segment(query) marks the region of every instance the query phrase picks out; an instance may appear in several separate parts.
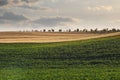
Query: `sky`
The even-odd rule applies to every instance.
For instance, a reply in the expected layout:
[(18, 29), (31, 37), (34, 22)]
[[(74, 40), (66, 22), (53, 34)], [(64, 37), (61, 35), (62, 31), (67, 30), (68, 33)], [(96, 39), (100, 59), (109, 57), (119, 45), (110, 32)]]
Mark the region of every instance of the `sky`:
[(39, 29), (37, 30), (44, 29), (75, 29), (77, 28), (82, 29), (86, 28), (87, 29), (92, 29), (96, 28), (100, 29), (107, 28), (111, 29), (112, 28), (116, 28), (120, 29), (120, 0), (0, 0), (0, 31), (9, 31), (22, 30), (26, 30)]

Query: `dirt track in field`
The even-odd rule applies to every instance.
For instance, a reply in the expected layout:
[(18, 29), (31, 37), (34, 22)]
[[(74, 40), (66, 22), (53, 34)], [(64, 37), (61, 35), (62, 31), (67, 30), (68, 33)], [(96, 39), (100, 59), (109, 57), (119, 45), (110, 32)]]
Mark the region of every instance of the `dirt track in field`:
[(110, 36), (120, 35), (120, 32), (114, 33), (104, 34), (100, 34), (84, 33), (77, 33), (73, 32), (69, 33), (65, 32), (61, 33), (56, 32), (52, 33), (48, 32), (45, 33), (41, 32), (0, 32), (0, 43), (39, 43), (54, 42), (58, 42), (67, 41), (82, 40), (90, 39), (94, 38), (98, 38)]

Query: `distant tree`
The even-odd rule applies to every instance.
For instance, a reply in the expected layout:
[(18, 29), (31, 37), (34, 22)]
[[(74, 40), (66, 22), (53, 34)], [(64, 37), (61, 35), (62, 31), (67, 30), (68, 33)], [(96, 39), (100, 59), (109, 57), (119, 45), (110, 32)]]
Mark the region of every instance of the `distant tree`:
[(88, 32), (88, 30), (87, 29), (83, 29), (83, 32)]
[(68, 32), (71, 32), (71, 29), (69, 29)]
[(43, 29), (43, 32), (46, 32), (46, 29)]
[(31, 31), (34, 32), (34, 30)]
[(48, 30), (48, 32), (51, 32), (51, 30)]
[(120, 29), (117, 29), (117, 32), (120, 32)]
[(109, 32), (109, 30), (110, 29), (106, 28), (106, 31)]
[(98, 31), (97, 27), (94, 31), (94, 32), (98, 32)]
[(106, 31), (106, 29), (102, 29), (101, 32), (101, 33), (105, 33)]
[(113, 27), (112, 32), (116, 32), (118, 31), (114, 28)]
[(42, 30), (39, 30), (39, 32), (42, 32)]
[(82, 32), (82, 30), (78, 31), (81, 32)]
[(56, 30), (52, 29), (50, 30), (53, 32)]
[(94, 30), (92, 29), (90, 29), (90, 32), (94, 32)]
[(81, 31), (77, 28), (76, 31), (77, 32)]
[(106, 33), (111, 32), (107, 29), (109, 28), (104, 28), (106, 29), (103, 29), (99, 32), (103, 33)]
[(40, 32), (37, 30), (35, 30), (35, 32)]
[(59, 29), (59, 32), (62, 32), (62, 29)]

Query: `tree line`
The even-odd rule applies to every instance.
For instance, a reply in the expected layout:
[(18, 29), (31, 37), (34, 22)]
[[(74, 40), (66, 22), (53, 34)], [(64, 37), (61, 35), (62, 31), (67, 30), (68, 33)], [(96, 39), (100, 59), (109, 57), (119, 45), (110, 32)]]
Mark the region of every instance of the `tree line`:
[(20, 31), (21, 32), (76, 32), (89, 33), (107, 33), (116, 32), (120, 32), (120, 29), (115, 29), (117, 28), (110, 29), (106, 28), (101, 30), (98, 30), (98, 28), (94, 29), (89, 29), (91, 30), (86, 29), (82, 29), (82, 30), (78, 28), (74, 30), (70, 29), (64, 30), (60, 29), (56, 31), (55, 29), (51, 29), (47, 30), (48, 29), (38, 30), (34, 30), (28, 31), (30, 30)]

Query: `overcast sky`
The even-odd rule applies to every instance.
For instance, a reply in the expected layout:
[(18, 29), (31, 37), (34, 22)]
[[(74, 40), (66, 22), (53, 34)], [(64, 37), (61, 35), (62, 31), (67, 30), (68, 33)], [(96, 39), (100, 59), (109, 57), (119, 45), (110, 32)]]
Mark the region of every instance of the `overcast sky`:
[(57, 28), (67, 29), (71, 28), (72, 29), (79, 28), (81, 29), (86, 28), (90, 29), (91, 28), (100, 28), (98, 29), (107, 28), (120, 28), (120, 0), (0, 0), (0, 31), (9, 30), (23, 30), (38, 29), (42, 29), (46, 28), (47, 29), (52, 29), (50, 28), (59, 29)]

